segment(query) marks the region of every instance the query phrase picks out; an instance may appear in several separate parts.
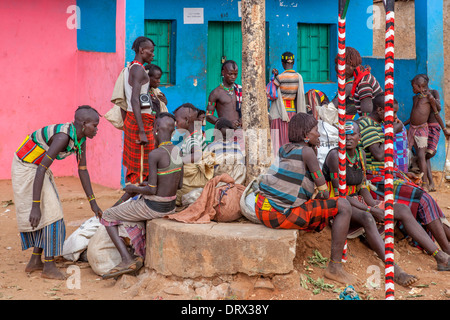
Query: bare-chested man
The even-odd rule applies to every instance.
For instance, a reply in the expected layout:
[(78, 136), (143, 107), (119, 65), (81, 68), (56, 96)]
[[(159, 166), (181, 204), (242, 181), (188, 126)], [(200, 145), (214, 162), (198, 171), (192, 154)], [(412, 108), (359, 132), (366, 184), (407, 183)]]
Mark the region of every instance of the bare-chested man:
[[(223, 62), (222, 69), (223, 82), (210, 93), (206, 113), (206, 120), (214, 125), (219, 118), (225, 118), (232, 122), (235, 130), (240, 129), (242, 125), (241, 116), (241, 109), (242, 87), (235, 83), (238, 75), (238, 66), (236, 62), (232, 60)], [(242, 150), (244, 150), (242, 130), (238, 130), (235, 134), (236, 139), (239, 143)], [(217, 111), (218, 117), (213, 116), (216, 109)]]
[(439, 95), (436, 90), (430, 90), (428, 86), (428, 77), (424, 74), (419, 74), (413, 78), (411, 82), (412, 88), (415, 95), (413, 98), (413, 106), (411, 112), (410, 119), (404, 123), (410, 124), (410, 128), (408, 132), (408, 141), (410, 150), (414, 146), (418, 158), (419, 170), (424, 174), (422, 179), (424, 188), (429, 192), (429, 188), (434, 189), (433, 182), (428, 173), (431, 170), (429, 161), (431, 157), (427, 157), (427, 152), (433, 155), (436, 151), (439, 136), (440, 126), (447, 138), (450, 133), (445, 126), (439, 114), (440, 108)]

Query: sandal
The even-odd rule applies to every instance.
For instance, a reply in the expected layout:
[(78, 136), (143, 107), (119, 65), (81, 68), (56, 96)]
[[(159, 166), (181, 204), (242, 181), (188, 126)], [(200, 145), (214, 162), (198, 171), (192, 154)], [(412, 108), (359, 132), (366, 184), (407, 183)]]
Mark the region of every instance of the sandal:
[(142, 269), (143, 264), (143, 260), (141, 257), (137, 257), (128, 265), (122, 268), (115, 267), (112, 269), (106, 274), (102, 275), (102, 279), (107, 279), (116, 278), (124, 274), (134, 273), (134, 275), (136, 275), (138, 270)]

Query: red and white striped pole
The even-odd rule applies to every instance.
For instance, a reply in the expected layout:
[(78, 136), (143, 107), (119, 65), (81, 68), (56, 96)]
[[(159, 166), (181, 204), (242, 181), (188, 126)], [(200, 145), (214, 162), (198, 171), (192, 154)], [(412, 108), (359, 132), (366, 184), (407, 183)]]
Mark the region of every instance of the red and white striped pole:
[[(338, 31), (338, 107), (339, 137), (338, 149), (339, 159), (339, 197), (346, 197), (347, 192), (346, 177), (346, 136), (345, 132), (346, 110), (346, 99), (345, 92), (346, 78), (345, 74), (346, 66), (346, 51), (345, 40), (346, 18), (345, 18), (348, 6), (350, 0), (339, 0)], [(342, 262), (347, 262), (347, 242), (346, 240), (342, 258)]]
[(395, 18), (394, 11), (394, 0), (384, 0), (384, 5), (386, 13), (385, 51), (385, 114), (384, 118), (385, 138), (385, 217), (385, 296), (386, 300), (394, 300), (394, 215), (393, 206), (394, 202), (393, 183), (393, 154), (394, 132), (393, 125), (394, 85), (394, 22)]

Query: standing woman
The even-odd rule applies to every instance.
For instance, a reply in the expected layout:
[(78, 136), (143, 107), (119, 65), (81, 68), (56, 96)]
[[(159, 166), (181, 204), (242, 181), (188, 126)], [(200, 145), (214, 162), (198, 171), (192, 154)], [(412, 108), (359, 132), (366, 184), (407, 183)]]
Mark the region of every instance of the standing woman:
[(288, 127), (290, 119), (298, 112), (302, 112), (306, 113), (306, 104), (302, 76), (293, 69), (295, 59), (294, 54), (290, 52), (284, 52), (281, 58), (282, 65), (285, 70), (283, 73), (279, 74), (277, 69), (271, 69), (274, 76), (273, 82), (277, 88), (277, 92), (278, 96), (277, 100), (273, 101), (269, 111), (271, 133), (272, 139), (273, 149), (276, 154), (280, 147), (289, 142), (288, 133)]
[[(375, 77), (371, 73), (370, 67), (362, 66), (362, 59), (360, 53), (354, 48), (350, 47), (346, 47), (346, 67), (345, 74), (347, 83), (352, 85), (350, 95), (353, 99), (355, 104), (356, 110), (359, 116), (368, 116), (373, 110), (372, 99), (383, 93), (383, 90)], [(335, 56), (335, 67), (337, 72), (338, 64), (338, 55)], [(348, 96), (348, 92), (346, 89), (346, 96)]]
[(351, 206), (345, 198), (329, 198), (329, 194), (325, 179), (320, 168), (315, 149), (320, 142), (317, 121), (313, 116), (305, 113), (300, 113), (291, 118), (289, 125), (289, 142), (281, 147), (275, 164), (271, 166), (266, 174), (262, 174), (258, 179), (259, 183), (259, 189), (257, 193), (255, 210), (257, 218), (267, 227), (277, 229), (296, 229), (308, 231), (320, 231), (333, 220), (332, 227), (331, 254), (330, 262), (325, 271), (325, 277), (343, 283), (352, 284), (357, 280), (344, 270), (341, 261), (351, 216)]
[[(50, 167), (55, 159), (61, 160), (72, 154), (77, 154), (78, 172), (82, 186), (86, 194), (92, 210), (98, 218), (103, 213), (98, 206), (92, 190), (90, 179), (86, 164), (86, 138), (92, 139), (96, 135), (99, 122), (99, 115), (97, 111), (89, 106), (81, 106), (75, 111), (75, 121), (61, 124), (50, 125), (38, 130), (27, 136), (14, 155), (11, 171), (17, 222), (23, 250), (33, 247), (33, 252), (25, 271), (30, 272), (42, 269), (42, 277), (53, 279), (65, 279), (64, 274), (59, 271), (54, 261), (54, 257), (62, 255), (63, 244), (65, 239), (65, 228), (62, 207)], [(44, 264), (40, 258), (44, 252)]]

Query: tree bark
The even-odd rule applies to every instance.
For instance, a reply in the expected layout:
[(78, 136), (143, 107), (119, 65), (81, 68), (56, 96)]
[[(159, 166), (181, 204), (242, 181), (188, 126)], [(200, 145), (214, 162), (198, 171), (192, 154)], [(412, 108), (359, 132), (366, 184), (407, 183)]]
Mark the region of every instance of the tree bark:
[(265, 91), (266, 84), (265, 79), (265, 0), (243, 0), (241, 4), (242, 20), (242, 85), (243, 89), (242, 104), (242, 124), (245, 134), (245, 147), (247, 174), (246, 185), (254, 178), (255, 178), (269, 166), (271, 162), (271, 148), (270, 129), (268, 115), (267, 99)]

